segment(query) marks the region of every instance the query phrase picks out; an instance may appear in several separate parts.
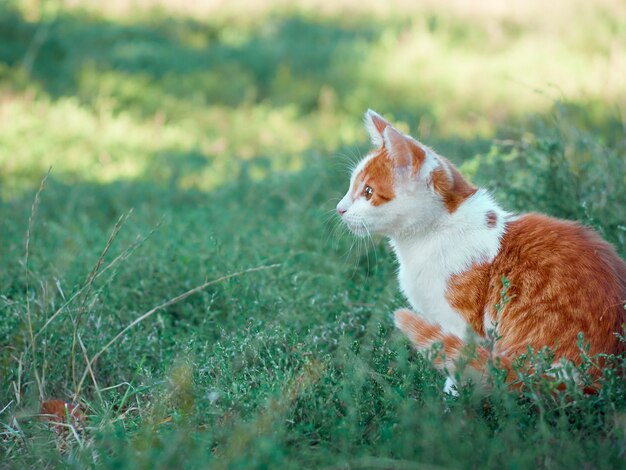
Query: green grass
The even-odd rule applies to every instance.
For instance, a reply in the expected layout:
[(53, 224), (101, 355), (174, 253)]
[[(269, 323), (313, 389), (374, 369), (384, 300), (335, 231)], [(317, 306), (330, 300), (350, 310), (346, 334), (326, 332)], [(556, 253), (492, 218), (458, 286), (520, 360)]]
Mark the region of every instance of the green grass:
[[(165, 0), (154, 10), (134, 10), (127, 1), (90, 9), (62, 6), (60, 2), (5, 1), (0, 11), (0, 468), (483, 468), (619, 468), (626, 457), (626, 384), (607, 370), (600, 394), (586, 398), (571, 382), (568, 395), (551, 396), (548, 385), (531, 377), (523, 396), (508, 391), (496, 377), (489, 395), (466, 383), (457, 400), (442, 395), (443, 378), (395, 332), (389, 314), (406, 303), (397, 289), (394, 258), (383, 240), (357, 242), (337, 226), (333, 208), (347, 187), (349, 162), (368, 149), (360, 117), (368, 106), (386, 114), (452, 159), (476, 183), (490, 188), (509, 211), (537, 210), (592, 225), (626, 257), (626, 149), (623, 120), (624, 86), (624, 11), (618, 2), (555, 2), (558, 14), (539, 17), (540, 3), (498, 13), (494, 3), (468, 14), (457, 4), (394, 7), (376, 17), (376, 2), (320, 3), (319, 7), (242, 2), (245, 8), (189, 11)], [(71, 400), (86, 369), (76, 330), (90, 359), (131, 322), (162, 303), (212, 279), (255, 267), (268, 269), (237, 275), (157, 312), (131, 329), (104, 351), (82, 385), (79, 399), (89, 419), (81, 434), (59, 436), (37, 417), (42, 397)], [(32, 211), (38, 186), (51, 165), (52, 171)], [(105, 251), (118, 219), (132, 211)], [(60, 314), (32, 342), (30, 331), (38, 333), (56, 311)]]

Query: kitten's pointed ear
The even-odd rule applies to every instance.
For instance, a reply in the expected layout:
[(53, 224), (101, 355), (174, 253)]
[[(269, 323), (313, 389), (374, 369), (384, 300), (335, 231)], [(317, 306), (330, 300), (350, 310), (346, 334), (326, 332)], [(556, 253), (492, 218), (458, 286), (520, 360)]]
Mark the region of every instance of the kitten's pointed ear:
[(389, 126), (384, 130), (383, 135), (384, 145), (394, 162), (394, 166), (399, 167), (404, 167), (409, 165), (411, 161), (410, 154), (410, 149), (408, 143), (408, 138), (391, 126)]
[(383, 144), (383, 134), (386, 128), (391, 127), (390, 123), (377, 113), (369, 108), (364, 117), (364, 121), (366, 129), (370, 136), (371, 141), (373, 145), (378, 147)]
[(416, 174), (419, 170), (425, 160), (426, 155), (424, 149), (413, 139), (401, 133), (390, 125), (383, 132), (384, 145), (393, 161), (394, 167), (399, 168), (411, 168), (411, 174)]

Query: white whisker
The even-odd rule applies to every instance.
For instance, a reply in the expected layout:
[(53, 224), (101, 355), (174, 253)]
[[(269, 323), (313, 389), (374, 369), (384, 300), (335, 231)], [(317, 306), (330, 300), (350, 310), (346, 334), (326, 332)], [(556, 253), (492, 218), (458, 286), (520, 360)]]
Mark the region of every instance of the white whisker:
[[(379, 265), (378, 264), (378, 260), (377, 251), (376, 245), (368, 228), (366, 224), (362, 224), (367, 234), (367, 237), (371, 243), (374, 251), (375, 257), (375, 266)], [(368, 257), (368, 263), (369, 261), (369, 255)]]

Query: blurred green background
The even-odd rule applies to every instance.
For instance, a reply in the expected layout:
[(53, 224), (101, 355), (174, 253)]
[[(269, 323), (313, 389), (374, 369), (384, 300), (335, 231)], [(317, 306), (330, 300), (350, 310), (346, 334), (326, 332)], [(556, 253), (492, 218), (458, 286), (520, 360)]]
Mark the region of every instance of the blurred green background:
[[(282, 1), (66, 0), (0, 0), (0, 467), (85, 466), (120, 468), (296, 468), (336, 465), (340, 468), (580, 467), (611, 468), (622, 465), (626, 447), (624, 385), (614, 378), (598, 397), (573, 402), (534, 394), (521, 398), (502, 389), (487, 402), (467, 386), (458, 402), (441, 396), (442, 379), (392, 328), (389, 313), (406, 303), (398, 291), (392, 254), (382, 240), (353, 240), (338, 224), (333, 208), (348, 186), (349, 166), (370, 148), (361, 121), (366, 108), (373, 108), (451, 160), (476, 183), (488, 187), (509, 211), (537, 210), (594, 226), (624, 256), (626, 252), (626, 3), (620, 0), (497, 1), (317, 0)], [(84, 356), (93, 357), (116, 333), (149, 309), (203, 282), (249, 267), (280, 266), (230, 279), (150, 316), (107, 349), (80, 390), (77, 383), (86, 370)], [(58, 436), (35, 418), (42, 399), (78, 400), (89, 415), (89, 429), (81, 436)], [(118, 218), (133, 211), (105, 249)], [(38, 199), (34, 195), (49, 167), (53, 168)]]
[(467, 141), (457, 148), (443, 142), (436, 147), (462, 160), (489, 146), (494, 137), (505, 136), (531, 114), (549, 114), (555, 101), (569, 103), (584, 127), (602, 128), (602, 137), (613, 138), (624, 131), (619, 120), (626, 100), (626, 7), (619, 1), (498, 2), (314, 1), (73, 1), (3, 0), (1, 13), (0, 74), (2, 99), (0, 135), (3, 195), (32, 185), (51, 164), (58, 178), (104, 183), (139, 180), (209, 191), (235, 179), (243, 164), (258, 179), (273, 171), (297, 171), (307, 166), (315, 154), (330, 160), (339, 150), (366, 144), (359, 117), (369, 106), (402, 123), (426, 142)]

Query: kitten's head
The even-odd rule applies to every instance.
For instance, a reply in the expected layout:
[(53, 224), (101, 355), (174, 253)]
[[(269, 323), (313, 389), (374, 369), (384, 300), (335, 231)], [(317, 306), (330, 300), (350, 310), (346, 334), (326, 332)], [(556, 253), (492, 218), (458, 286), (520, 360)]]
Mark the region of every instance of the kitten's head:
[(465, 181), (453, 165), (411, 137), (403, 134), (371, 109), (365, 113), (365, 126), (375, 147), (353, 170), (348, 191), (337, 206), (337, 211), (352, 232), (361, 236), (377, 233), (391, 237), (422, 230), (427, 230), (448, 214), (454, 212), (460, 203), (475, 192), (475, 188)]

